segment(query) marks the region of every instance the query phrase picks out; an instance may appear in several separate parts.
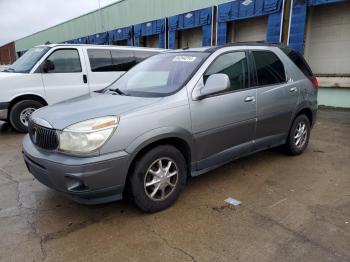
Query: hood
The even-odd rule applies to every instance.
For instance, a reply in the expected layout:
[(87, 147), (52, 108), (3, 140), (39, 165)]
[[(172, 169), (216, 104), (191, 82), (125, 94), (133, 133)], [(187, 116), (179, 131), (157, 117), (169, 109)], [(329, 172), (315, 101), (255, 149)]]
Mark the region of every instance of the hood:
[(61, 130), (73, 124), (86, 120), (99, 117), (110, 116), (121, 116), (121, 115), (152, 104), (160, 100), (162, 98), (151, 98), (137, 97), (114, 95), (109, 94), (91, 93), (91, 94), (83, 96), (37, 110), (32, 116), (34, 118), (39, 118), (44, 120), (51, 124), (53, 128)]
[(5, 79), (7, 79), (16, 78), (20, 76), (25, 76), (29, 74), (20, 73), (4, 72), (0, 71), (0, 80)]

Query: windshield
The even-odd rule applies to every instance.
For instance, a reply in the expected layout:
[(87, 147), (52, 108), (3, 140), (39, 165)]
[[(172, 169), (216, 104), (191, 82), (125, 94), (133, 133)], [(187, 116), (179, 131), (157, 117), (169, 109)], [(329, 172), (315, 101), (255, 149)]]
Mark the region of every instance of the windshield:
[(120, 94), (133, 96), (150, 97), (161, 97), (169, 95), (176, 92), (186, 84), (193, 73), (209, 55), (209, 53), (195, 52), (177, 52), (175, 53), (159, 54), (148, 59), (134, 67), (118, 80), (108, 87), (108, 91), (115, 91)]
[(36, 47), (29, 50), (21, 57), (14, 63), (9, 67), (7, 69), (8, 72), (21, 73), (29, 73), (30, 71), (34, 66), (43, 56), (50, 48), (48, 47)]

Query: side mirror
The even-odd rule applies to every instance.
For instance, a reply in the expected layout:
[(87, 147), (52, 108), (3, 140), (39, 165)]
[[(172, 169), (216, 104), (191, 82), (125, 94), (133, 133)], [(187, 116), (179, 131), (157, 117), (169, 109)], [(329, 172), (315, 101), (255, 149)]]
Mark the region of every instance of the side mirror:
[(219, 74), (214, 74), (210, 76), (207, 80), (205, 85), (199, 91), (199, 93), (196, 98), (197, 99), (199, 100), (211, 95), (212, 95), (229, 90), (230, 86), (230, 81), (229, 77), (225, 74), (217, 73)]
[(42, 68), (44, 73), (49, 73), (51, 71), (55, 70), (55, 66), (53, 62), (51, 60), (47, 60), (43, 63), (43, 67)]

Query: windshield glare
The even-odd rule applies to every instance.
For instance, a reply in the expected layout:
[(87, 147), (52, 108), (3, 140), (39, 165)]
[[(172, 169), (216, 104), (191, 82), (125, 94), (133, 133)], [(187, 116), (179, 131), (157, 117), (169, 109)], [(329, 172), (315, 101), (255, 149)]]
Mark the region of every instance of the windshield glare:
[(126, 95), (146, 97), (160, 97), (169, 95), (175, 93), (185, 85), (193, 73), (209, 55), (208, 53), (192, 52), (175, 53), (159, 54), (148, 59), (134, 67), (108, 88), (108, 90), (117, 90), (121, 93)]
[(50, 48), (48, 47), (36, 47), (29, 50), (21, 57), (14, 63), (8, 68), (12, 71), (10, 72), (23, 73), (29, 73), (30, 71), (34, 66)]

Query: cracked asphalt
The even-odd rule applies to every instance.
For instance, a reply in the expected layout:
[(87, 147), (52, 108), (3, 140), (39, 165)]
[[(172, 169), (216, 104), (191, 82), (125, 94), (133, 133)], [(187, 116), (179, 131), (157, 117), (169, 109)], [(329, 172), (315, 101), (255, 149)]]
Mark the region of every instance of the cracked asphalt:
[[(11, 131), (7, 124), (0, 124), (0, 261), (350, 261), (350, 111), (320, 110), (308, 149), (302, 156), (294, 157), (288, 156), (279, 148), (266, 151), (234, 162), (207, 174), (189, 180), (187, 187), (174, 206), (162, 212), (150, 215), (142, 213), (126, 201), (97, 206), (85, 206), (77, 204), (40, 184), (28, 173), (22, 159), (20, 142), (22, 135)], [(237, 207), (226, 205), (224, 201), (228, 196), (242, 201), (242, 205)]]

